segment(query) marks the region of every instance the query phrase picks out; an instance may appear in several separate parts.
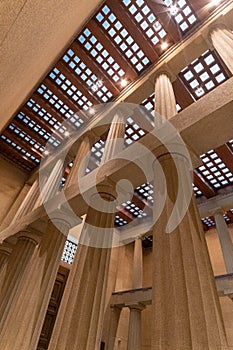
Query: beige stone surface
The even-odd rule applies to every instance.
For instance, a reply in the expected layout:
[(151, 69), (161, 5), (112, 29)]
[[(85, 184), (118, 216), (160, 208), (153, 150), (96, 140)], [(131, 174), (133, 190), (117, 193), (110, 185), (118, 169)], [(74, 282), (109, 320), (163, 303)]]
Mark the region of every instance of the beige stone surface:
[(19, 169), (14, 166), (13, 164), (8, 162), (1, 157), (0, 158), (0, 181), (1, 185), (0, 190), (0, 224), (5, 217), (14, 202), (16, 198), (23, 186), (25, 181), (27, 180), (28, 175)]
[(45, 0), (40, 1), (34, 0), (30, 1), (26, 0), (11, 0), (7, 1), (1, 1), (0, 10), (1, 17), (0, 56), (0, 84), (1, 88), (0, 95), (1, 104), (0, 111), (1, 116), (0, 125), (1, 131), (20, 105), (27, 97), (38, 82), (48, 71), (53, 63), (71, 40), (93, 11), (101, 2), (101, 0), (62, 0), (58, 1), (54, 0), (49, 1)]

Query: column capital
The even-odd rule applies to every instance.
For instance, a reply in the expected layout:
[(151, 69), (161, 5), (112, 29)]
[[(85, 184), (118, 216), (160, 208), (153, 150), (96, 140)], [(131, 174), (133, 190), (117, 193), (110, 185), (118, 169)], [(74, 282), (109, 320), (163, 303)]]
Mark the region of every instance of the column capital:
[(217, 214), (221, 214), (222, 216), (225, 212), (225, 210), (221, 207), (215, 207), (217, 208), (213, 208), (210, 212), (210, 216), (211, 215), (215, 216)]
[(22, 240), (26, 241), (30, 241), (31, 242), (35, 245), (38, 245), (41, 239), (39, 235), (35, 233), (29, 228), (26, 229), (21, 231), (15, 235), (17, 239), (17, 241), (22, 241)]
[(175, 80), (176, 80), (176, 76), (175, 75), (172, 71), (168, 66), (167, 64), (164, 65), (160, 68), (162, 69), (160, 69), (155, 73), (154, 78), (154, 83), (155, 83), (159, 76), (164, 75), (166, 75), (169, 79), (171, 82)]
[(134, 303), (130, 304), (132, 303), (127, 303), (125, 306), (129, 308), (131, 310), (142, 311), (144, 310), (146, 306), (144, 304), (140, 303)]
[(53, 212), (54, 213), (49, 214), (49, 218), (48, 222), (51, 223), (49, 222), (53, 223), (66, 237), (68, 234), (70, 229), (80, 223), (77, 219), (77, 217), (76, 215), (64, 210), (64, 209), (57, 210)]
[(8, 244), (10, 243), (4, 242), (1, 244), (0, 245), (0, 254), (4, 255), (8, 255), (7, 256), (11, 254), (12, 250), (12, 245)]

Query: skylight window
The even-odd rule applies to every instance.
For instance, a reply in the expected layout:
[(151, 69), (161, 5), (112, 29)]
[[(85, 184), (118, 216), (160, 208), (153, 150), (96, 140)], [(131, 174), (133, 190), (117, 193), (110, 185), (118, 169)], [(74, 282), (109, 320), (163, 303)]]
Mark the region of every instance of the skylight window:
[(198, 168), (198, 171), (207, 182), (208, 183), (216, 189), (218, 189), (224, 187), (233, 183), (233, 175), (230, 171), (214, 151), (215, 150), (210, 150), (205, 154), (201, 155), (201, 160), (202, 158), (203, 165)]
[(135, 191), (137, 192), (140, 197), (144, 199), (151, 204), (153, 204), (154, 200), (153, 201), (154, 191), (153, 185), (149, 183), (145, 183), (138, 187), (137, 187)]
[(29, 135), (19, 128), (14, 125), (14, 123), (11, 123), (8, 127), (8, 129), (15, 133), (17, 136), (25, 142), (27, 142), (29, 147), (33, 147), (35, 151), (36, 150), (40, 150), (38, 151), (43, 152), (44, 148), (43, 146), (34, 139), (32, 139)]
[(204, 217), (206, 218), (202, 218), (202, 222), (209, 228), (214, 227), (215, 225), (215, 223), (212, 217)]
[(189, 29), (193, 27), (193, 25), (197, 23), (197, 18), (191, 6), (188, 1), (184, 0), (181, 0), (174, 2), (170, 0), (165, 0), (164, 2), (168, 9), (172, 17), (179, 26), (179, 27), (183, 33), (186, 33)]
[(66, 240), (64, 249), (62, 255), (61, 260), (69, 264), (71, 264), (73, 263), (77, 248), (77, 244), (74, 243), (69, 240)]
[(63, 91), (81, 107), (85, 111), (92, 106), (92, 103), (88, 100), (86, 96), (84, 96), (78, 88), (69, 81), (71, 80), (68, 79), (55, 67), (51, 73), (50, 72), (50, 76)]
[(121, 217), (121, 213), (118, 213), (115, 217), (115, 226), (116, 226), (120, 227), (125, 225), (129, 223), (124, 219)]
[(49, 133), (42, 127), (28, 116), (22, 112), (20, 112), (17, 116), (16, 118), (33, 130), (41, 137), (42, 137), (51, 144), (56, 147), (59, 146), (60, 142), (60, 141)]
[(125, 6), (130, 14), (134, 17), (135, 21), (139, 24), (141, 28), (147, 37), (152, 43), (153, 45), (157, 45), (161, 40), (162, 39), (166, 37), (167, 33), (150, 8), (146, 3), (144, 0), (139, 0), (135, 1), (129, 0), (122, 0), (122, 2)]
[(43, 98), (49, 102), (58, 112), (62, 114), (65, 119), (69, 119), (69, 121), (73, 123), (77, 128), (81, 126), (83, 124), (83, 120), (77, 116), (74, 112), (49, 89), (47, 88), (45, 84), (42, 84), (37, 90), (39, 94), (43, 96)]
[(106, 4), (97, 15), (96, 18), (111, 39), (116, 43), (118, 48), (123, 54), (128, 61), (130, 61), (137, 71), (140, 72), (151, 63), (148, 58), (138, 44), (134, 40), (127, 30), (120, 21), (114, 14)]
[(97, 84), (96, 83), (100, 80), (99, 79), (86, 65), (73, 51), (74, 50), (69, 49), (65, 55), (64, 54), (63, 59), (74, 71), (78, 76), (87, 86), (91, 93), (94, 93), (100, 101), (105, 103), (109, 101), (113, 96), (113, 95), (108, 89), (105, 85), (104, 83), (95, 90), (97, 91), (93, 91), (92, 86)]
[(114, 82), (118, 82), (121, 78), (125, 76), (125, 72), (110, 54), (103, 44), (99, 42), (93, 33), (87, 28), (86, 28), (78, 38), (78, 40), (86, 49), (91, 55), (94, 59), (104, 70), (113, 81)]
[(25, 160), (30, 159), (28, 160), (32, 160), (35, 164), (35, 166), (39, 164), (37, 163), (40, 163), (40, 159), (36, 157), (33, 153), (27, 150), (18, 144), (17, 145), (17, 141), (14, 141), (8, 137), (6, 137), (3, 133), (1, 136), (1, 139), (13, 148), (20, 152)]
[(128, 117), (126, 122), (127, 122), (126, 126), (125, 137), (125, 141), (126, 145), (129, 145), (136, 141), (138, 141), (141, 137), (145, 135), (145, 131), (142, 129), (140, 127), (131, 117)]
[(212, 90), (223, 82), (228, 79), (227, 73), (226, 73), (214, 51), (209, 50), (205, 52), (199, 57), (192, 62), (179, 73), (179, 77), (188, 89), (195, 99), (198, 99), (207, 93)]
[(195, 185), (193, 183), (192, 187), (193, 185), (194, 194), (196, 198), (201, 197), (203, 194), (199, 188)]
[(147, 215), (147, 213), (145, 212), (134, 203), (130, 201), (129, 201), (122, 203), (121, 206), (132, 215), (135, 217), (140, 218), (146, 217)]

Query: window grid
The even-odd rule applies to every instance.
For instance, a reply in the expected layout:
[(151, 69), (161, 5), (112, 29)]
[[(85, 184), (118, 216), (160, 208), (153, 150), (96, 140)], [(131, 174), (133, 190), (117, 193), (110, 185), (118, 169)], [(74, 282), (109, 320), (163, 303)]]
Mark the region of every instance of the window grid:
[(40, 159), (34, 156), (34, 155), (24, 148), (17, 144), (18, 143), (12, 140), (8, 137), (7, 137), (3, 134), (2, 133), (1, 138), (5, 143), (9, 145), (17, 151), (22, 154), (24, 159), (26, 160), (30, 159), (31, 160), (35, 163), (35, 166), (39, 164), (37, 163), (40, 163)]
[[(72, 123), (78, 128), (79, 127), (83, 124), (83, 120), (73, 111), (61, 100), (49, 89), (47, 88), (45, 84), (42, 84), (37, 90), (39, 94), (43, 96), (43, 98), (49, 102), (64, 118), (64, 120), (67, 119)], [(65, 131), (66, 129), (59, 123), (61, 127), (60, 129)], [(54, 123), (54, 128), (57, 129), (59, 125), (55, 124)]]
[(145, 131), (141, 129), (139, 125), (130, 117), (126, 119), (128, 120), (127, 121), (125, 133), (125, 138), (124, 136), (126, 146), (128, 146), (134, 142), (139, 140), (139, 139), (145, 135)]
[(121, 217), (121, 213), (119, 211), (116, 216), (115, 214), (115, 226), (121, 227), (127, 224), (129, 223), (124, 219)]
[(99, 64), (113, 81), (113, 82), (117, 82), (125, 76), (125, 72), (110, 54), (103, 44), (99, 42), (92, 32), (87, 28), (85, 28), (81, 35), (78, 38), (78, 40), (85, 48), (91, 55), (94, 58), (96, 63)]
[(68, 78), (55, 67), (51, 73), (49, 75), (62, 90), (65, 91), (68, 96), (73, 100), (84, 110), (88, 110), (93, 104), (88, 100), (86, 96), (84, 96), (76, 86), (72, 84)]
[(233, 153), (233, 139), (229, 141), (228, 140), (227, 144)]
[(37, 141), (29, 136), (26, 132), (22, 131), (21, 129), (14, 125), (14, 123), (11, 123), (8, 127), (8, 129), (14, 132), (17, 136), (17, 137), (21, 138), (24, 142), (28, 143), (28, 146), (32, 148), (33, 147), (35, 151), (37, 150), (41, 152), (45, 151), (44, 150), (44, 147)]
[(19, 119), (21, 123), (22, 122), (29, 127), (38, 134), (55, 147), (59, 146), (61, 142), (53, 136), (40, 126), (33, 120), (27, 116), (27, 115), (22, 112), (21, 112), (17, 115), (17, 119)]
[(164, 0), (165, 5), (167, 6), (172, 17), (179, 26), (180, 30), (181, 29), (182, 33), (185, 33), (191, 29), (198, 21), (194, 11), (191, 6), (189, 2), (185, 0), (178, 0), (174, 4), (172, 0)]
[(179, 77), (196, 100), (198, 99), (228, 79), (228, 77), (224, 69), (214, 51), (209, 50), (204, 52), (201, 56), (193, 61), (178, 74)]
[(77, 244), (67, 239), (65, 243), (64, 249), (62, 255), (61, 260), (69, 264), (72, 264), (74, 260), (77, 248)]
[(142, 49), (134, 40), (127, 30), (120, 21), (110, 9), (106, 4), (102, 8), (96, 16), (96, 20), (100, 23), (102, 27), (106, 32), (110, 39), (116, 43), (119, 50), (120, 50), (127, 60), (131, 62), (135, 69), (139, 72), (148, 67), (151, 62), (150, 61)]
[(139, 194), (140, 197), (145, 200), (151, 204), (155, 203), (154, 202), (153, 195), (154, 197), (154, 189), (153, 185), (149, 183), (145, 183), (138, 187), (137, 187), (135, 191)]
[(147, 37), (152, 43), (154, 45), (161, 43), (161, 39), (162, 39), (166, 38), (167, 34), (167, 33), (151, 9), (146, 3), (144, 0), (135, 0), (137, 1), (129, 0), (122, 0), (123, 5), (126, 7), (129, 13), (140, 26), (140, 27)]
[(43, 108), (31, 98), (28, 102), (27, 100), (27, 106), (35, 112), (38, 116), (40, 118), (44, 119), (47, 124), (62, 135), (65, 133), (66, 129), (60, 122)]
[(196, 185), (192, 184), (194, 192), (195, 197), (197, 198), (202, 196), (204, 194), (202, 192)]
[(102, 80), (97, 77), (91, 70), (91, 69), (87, 67), (85, 63), (76, 55), (75, 54), (73, 50), (69, 49), (63, 57), (63, 59), (75, 72), (82, 81), (87, 85), (88, 89), (90, 89), (91, 93), (95, 95), (98, 99), (100, 102), (104, 102), (105, 103), (109, 101), (113, 96), (113, 95), (108, 89), (102, 81)]
[[(19, 152), (18, 156), (13, 154), (9, 148), (9, 154), (8, 151), (3, 152), (8, 158), (9, 159), (15, 164), (21, 168), (25, 169), (27, 171), (31, 171), (35, 168), (32, 165), (27, 162), (24, 161), (26, 160), (25, 157), (23, 162), (22, 163), (22, 159), (24, 156)], [(1, 140), (0, 138), (0, 149), (1, 147), (1, 143), (4, 144), (5, 144), (4, 140)]]
[(121, 204), (122, 207), (124, 207), (124, 210), (128, 211), (130, 214), (137, 218), (142, 218), (147, 216), (147, 213), (145, 212), (141, 209), (134, 203), (128, 200), (128, 201)]
[(201, 157), (203, 165), (197, 168), (198, 171), (201, 175), (207, 182), (208, 183), (216, 189), (218, 189), (232, 184), (233, 182), (233, 176), (229, 169), (227, 168), (225, 164), (218, 156), (214, 151), (215, 150), (210, 150), (205, 154), (201, 155)]
[(204, 224), (209, 228), (213, 227), (215, 226), (215, 222), (213, 218), (214, 217), (206, 217), (201, 219)]

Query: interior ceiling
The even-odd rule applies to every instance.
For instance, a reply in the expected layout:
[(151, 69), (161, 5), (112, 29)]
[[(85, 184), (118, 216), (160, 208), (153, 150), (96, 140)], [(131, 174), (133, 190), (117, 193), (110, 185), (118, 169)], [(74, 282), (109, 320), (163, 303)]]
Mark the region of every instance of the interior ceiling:
[[(164, 53), (168, 51), (198, 28), (224, 1), (215, 6), (210, 5), (210, 0), (178, 0), (175, 5), (169, 0), (109, 0), (104, 3), (97, 1), (90, 2), (89, 12), (94, 4), (102, 4), (92, 18), (88, 21), (68, 48), (64, 51), (48, 74), (27, 100), (18, 110), (13, 119), (1, 134), (0, 143), (1, 154), (29, 173), (38, 167), (47, 141), (55, 150), (69, 135), (69, 131), (79, 129), (97, 114), (94, 107), (102, 103), (114, 101), (121, 94), (125, 87), (137, 80), (157, 62)], [(181, 70), (173, 82), (177, 103), (177, 111), (184, 109), (228, 79), (232, 75), (214, 50), (207, 50)], [(201, 156), (202, 165), (194, 170), (194, 190), (196, 197), (204, 196), (208, 198), (215, 196), (220, 189), (233, 184), (233, 140)], [(135, 194), (131, 202), (122, 204), (118, 209), (115, 222), (117, 226), (123, 226), (137, 217), (147, 216), (153, 202), (153, 184), (144, 184), (135, 190)], [(128, 118), (125, 139), (126, 148), (146, 133), (134, 118)], [(93, 170), (99, 163), (103, 152), (106, 134), (92, 147), (92, 156), (86, 172)], [(154, 93), (140, 103), (151, 113), (149, 119), (153, 127)], [(39, 64), (45, 59), (51, 60), (51, 57), (40, 57), (34, 52), (34, 59)], [(63, 185), (72, 165), (72, 161), (64, 172)], [(233, 222), (233, 215), (231, 210), (225, 218), (227, 222)], [(211, 218), (202, 222), (206, 229), (212, 225)], [(17, 11), (22, 11), (27, 4), (22, 2)], [(70, 130), (62, 125), (65, 120), (69, 121)], [(55, 33), (57, 25), (53, 20), (52, 26)], [(64, 48), (65, 35), (63, 41), (57, 44)], [(11, 54), (11, 60), (20, 59)], [(16, 78), (20, 81), (20, 72)], [(47, 29), (51, 24), (46, 23)], [(30, 75), (30, 64), (28, 74)]]

